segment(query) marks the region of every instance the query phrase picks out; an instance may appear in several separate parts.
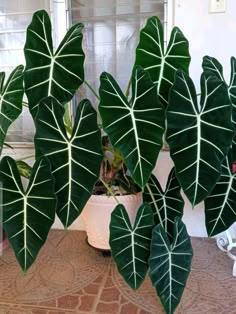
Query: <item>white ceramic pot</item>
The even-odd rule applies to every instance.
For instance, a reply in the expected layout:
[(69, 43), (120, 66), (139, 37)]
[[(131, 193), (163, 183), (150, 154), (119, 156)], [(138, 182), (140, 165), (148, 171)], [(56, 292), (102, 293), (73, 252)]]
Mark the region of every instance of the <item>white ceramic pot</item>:
[[(84, 222), (89, 244), (94, 247), (104, 250), (110, 250), (109, 241), (109, 227), (111, 214), (117, 204), (113, 197), (108, 197), (104, 195), (92, 195), (88, 201), (85, 207), (82, 212), (82, 215)], [(130, 219), (131, 223), (133, 223), (138, 209), (142, 202), (142, 194), (141, 192), (134, 195), (115, 196), (119, 202), (124, 205), (126, 209)]]

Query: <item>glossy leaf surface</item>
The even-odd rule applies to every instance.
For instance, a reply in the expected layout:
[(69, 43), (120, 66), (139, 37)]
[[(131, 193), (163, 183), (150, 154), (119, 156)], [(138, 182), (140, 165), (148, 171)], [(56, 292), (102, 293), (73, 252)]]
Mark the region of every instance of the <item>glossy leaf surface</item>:
[(151, 253), (149, 262), (150, 268), (150, 276), (152, 283), (155, 288), (162, 304), (167, 314), (173, 314), (180, 301), (184, 290), (191, 267), (191, 262), (193, 253), (191, 243), (185, 226), (178, 216), (175, 220), (173, 241), (170, 244), (169, 238), (160, 224), (153, 229), (151, 247)]
[(200, 103), (198, 103), (195, 88), (190, 77), (182, 72), (177, 72), (175, 83), (170, 93), (170, 104), (167, 111), (167, 141), (170, 147), (170, 153), (175, 165), (177, 177), (186, 195), (193, 206), (204, 200), (211, 191), (215, 185), (220, 176), (222, 162), (227, 154), (231, 144), (234, 132), (231, 119), (231, 107), (228, 95), (226, 84), (220, 80), (217, 76), (212, 75), (207, 77), (203, 74), (201, 77), (201, 96)]
[(1, 162), (0, 167), (0, 176), (2, 196), (2, 202), (1, 207), (3, 211), (3, 226), (8, 235), (8, 239), (14, 251), (21, 268), (25, 271), (30, 267), (35, 260), (39, 251), (46, 241), (48, 233), (54, 221), (56, 205), (56, 197), (54, 193), (54, 180), (52, 176), (49, 162), (45, 159), (39, 159), (34, 165), (26, 192), (24, 189), (21, 180), (15, 161), (9, 157), (4, 157)]
[(148, 204), (142, 204), (138, 210), (135, 220), (134, 225), (132, 226), (125, 208), (122, 204), (118, 204), (112, 213), (110, 227), (110, 244), (113, 257), (120, 273), (131, 288), (137, 290), (145, 278), (147, 271), (149, 267), (148, 260), (150, 253), (150, 246), (152, 230), (154, 225), (153, 220), (153, 214), (151, 209)]
[(236, 173), (232, 173), (232, 163), (230, 157), (226, 157), (222, 165), (222, 171), (221, 176), (219, 180), (209, 196), (205, 199), (205, 214), (206, 226), (209, 237), (215, 235), (228, 229), (236, 220)]
[(112, 76), (106, 72), (101, 75), (100, 96), (101, 100), (99, 105), (99, 109), (102, 119), (104, 130), (108, 135), (113, 146), (121, 152), (124, 158), (127, 167), (130, 172), (132, 177), (139, 186), (143, 188), (147, 181), (156, 163), (157, 157), (162, 146), (162, 139), (165, 127), (165, 112), (156, 95), (155, 87), (148, 74), (141, 67), (136, 67), (133, 72), (132, 79), (132, 98), (130, 101), (126, 99), (120, 88)]
[(22, 101), (24, 92), (23, 85), (23, 72), (24, 66), (20, 65), (13, 70), (8, 79), (4, 85), (5, 73), (0, 71), (0, 151), (1, 151), (7, 132), (8, 128), (12, 123), (18, 117), (22, 111)]
[(57, 209), (57, 213), (65, 228), (68, 228), (73, 221), (78, 217), (92, 193), (93, 187), (99, 176), (101, 163), (103, 158), (101, 143), (101, 133), (97, 125), (97, 114), (88, 100), (83, 100), (79, 105), (77, 109), (74, 126), (72, 132), (71, 137), (68, 137), (63, 118), (66, 109), (53, 97), (48, 97), (41, 101), (35, 122), (36, 126), (35, 145), (37, 150), (41, 152), (43, 156), (47, 156), (52, 164), (52, 173), (55, 178), (55, 189), (58, 200)]
[(166, 49), (164, 47), (164, 32), (162, 24), (158, 17), (154, 16), (147, 20), (145, 27), (140, 31), (140, 40), (136, 50), (136, 57), (135, 64), (140, 66), (149, 72), (151, 78), (157, 87), (157, 93), (162, 104), (166, 107), (168, 104), (168, 99), (169, 91), (173, 84), (176, 70), (180, 69), (187, 73), (190, 61), (190, 57), (188, 48), (189, 46), (188, 41), (178, 27), (174, 27), (171, 33), (168, 45)]
[(169, 174), (167, 182), (165, 191), (164, 192), (159, 182), (156, 177), (152, 174), (148, 181), (148, 185), (151, 191), (152, 195), (150, 195), (149, 191), (146, 187), (143, 194), (143, 201), (149, 203), (153, 211), (156, 225), (162, 223), (163, 227), (165, 231), (168, 235), (171, 241), (173, 236), (174, 226), (175, 217), (180, 217), (181, 219), (183, 215), (184, 201), (180, 193), (181, 187), (179, 183), (175, 174), (175, 170), (173, 167)]
[(57, 100), (63, 104), (71, 100), (79, 86), (81, 85), (84, 79), (84, 71), (83, 64), (85, 56), (82, 47), (82, 34), (83, 24), (78, 23), (72, 26), (68, 31), (54, 54), (53, 48), (52, 35), (52, 28), (50, 19), (46, 11), (42, 10), (34, 13), (31, 24), (28, 26), (25, 46), (24, 50), (26, 62), (26, 67), (24, 75), (25, 89), (29, 104), (29, 108), (33, 118), (35, 118), (40, 100), (48, 96), (54, 96)]

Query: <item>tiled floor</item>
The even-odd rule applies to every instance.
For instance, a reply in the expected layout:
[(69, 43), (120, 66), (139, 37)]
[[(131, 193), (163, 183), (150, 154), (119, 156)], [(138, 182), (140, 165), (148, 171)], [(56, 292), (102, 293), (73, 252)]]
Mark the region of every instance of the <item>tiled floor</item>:
[[(78, 313), (83, 314), (94, 313), (135, 314), (161, 314), (163, 311), (148, 278), (137, 292), (133, 292), (122, 279), (116, 269), (111, 257), (103, 255), (86, 244), (86, 238), (84, 232), (74, 231), (69, 232), (57, 231), (52, 231), (34, 266), (24, 275), (16, 262), (12, 251), (10, 247), (5, 250), (3, 255), (0, 259), (0, 314), (61, 314)], [(192, 241), (194, 249), (194, 257), (192, 271), (183, 298), (175, 314), (198, 314), (202, 313), (213, 314), (236, 314), (236, 278), (231, 277), (232, 262), (224, 253), (218, 250), (214, 241), (194, 238)]]

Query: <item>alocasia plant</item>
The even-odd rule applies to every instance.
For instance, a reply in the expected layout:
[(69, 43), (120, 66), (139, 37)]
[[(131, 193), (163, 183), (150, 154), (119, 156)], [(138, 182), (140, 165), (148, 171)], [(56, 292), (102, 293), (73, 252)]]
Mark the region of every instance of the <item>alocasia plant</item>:
[[(138, 210), (133, 226), (123, 205), (118, 204), (112, 213), (110, 227), (110, 245), (114, 259), (122, 276), (133, 289), (138, 289), (148, 272), (166, 313), (173, 314), (180, 300), (191, 268), (192, 250), (190, 239), (182, 220), (184, 202), (180, 193), (181, 187), (193, 205), (205, 199), (205, 204), (208, 234), (212, 235), (224, 230), (235, 220), (234, 204), (235, 188), (235, 176), (231, 170), (231, 144), (235, 132), (233, 128), (235, 111), (235, 58), (231, 59), (232, 73), (229, 86), (224, 82), (221, 65), (214, 59), (206, 56), (203, 63), (204, 72), (201, 77), (201, 98), (199, 102), (192, 80), (188, 75), (190, 59), (187, 39), (177, 27), (173, 29), (166, 50), (164, 46), (163, 26), (157, 17), (151, 17), (141, 31), (131, 78), (131, 97), (125, 96), (115, 79), (106, 71), (100, 76), (99, 104), (102, 126), (117, 154), (119, 163), (124, 162), (130, 176), (143, 191), (144, 202)], [(2, 204), (4, 226), (21, 267), (26, 271), (33, 263), (40, 249), (45, 242), (56, 212), (66, 229), (78, 217), (93, 191), (94, 184), (99, 180), (101, 163), (104, 157), (101, 145), (101, 127), (97, 123), (97, 114), (89, 100), (83, 100), (79, 103), (74, 121), (69, 120), (67, 105), (84, 79), (84, 53), (82, 47), (82, 24), (77, 24), (70, 28), (58, 48), (53, 52), (50, 18), (45, 11), (37, 11), (28, 27), (25, 48), (26, 67), (24, 73), (24, 84), (30, 110), (36, 126), (35, 143), (37, 159), (31, 173), (25, 163), (15, 161), (9, 157), (4, 157), (0, 164), (3, 198)], [(4, 74), (0, 74), (0, 141), (1, 147), (8, 127), (21, 111), (23, 91), (22, 73), (23, 68), (19, 65), (3, 87)], [(152, 173), (161, 149), (165, 133), (175, 167), (170, 171), (165, 191)], [(23, 176), (30, 177), (27, 190), (23, 189), (18, 168)]]

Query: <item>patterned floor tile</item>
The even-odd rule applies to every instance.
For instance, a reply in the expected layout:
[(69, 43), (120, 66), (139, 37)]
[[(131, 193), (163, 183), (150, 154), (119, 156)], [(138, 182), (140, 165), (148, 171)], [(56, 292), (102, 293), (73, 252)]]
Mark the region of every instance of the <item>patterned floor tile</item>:
[[(54, 230), (50, 234), (46, 244), (40, 253), (36, 262), (27, 274), (23, 274), (16, 261), (12, 249), (8, 247), (0, 259), (0, 314), (67, 314), (71, 313), (86, 314), (161, 314), (164, 312), (148, 277), (138, 291), (132, 291), (120, 276), (110, 256), (105, 256), (100, 252), (87, 245), (85, 233), (77, 231), (66, 232)], [(236, 314), (236, 279), (232, 277), (232, 261), (222, 252), (218, 250), (214, 240), (193, 238), (194, 255), (191, 273), (181, 302), (175, 314)]]

